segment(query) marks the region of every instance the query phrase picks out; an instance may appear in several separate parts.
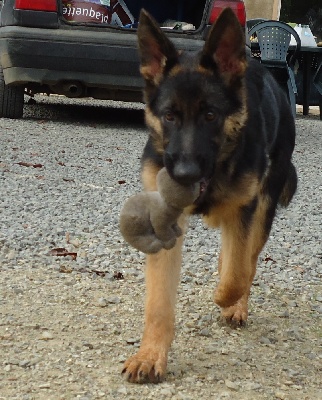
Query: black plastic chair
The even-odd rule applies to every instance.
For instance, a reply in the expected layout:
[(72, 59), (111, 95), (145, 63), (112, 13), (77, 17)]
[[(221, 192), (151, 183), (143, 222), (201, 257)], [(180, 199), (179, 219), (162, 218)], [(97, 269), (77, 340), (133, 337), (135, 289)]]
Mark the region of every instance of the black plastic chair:
[[(256, 35), (258, 42), (260, 53), (260, 61), (265, 67), (269, 68), (272, 73), (281, 86), (285, 90), (291, 105), (293, 114), (295, 119), (296, 113), (296, 100), (297, 88), (294, 73), (294, 68), (295, 62), (299, 54), (301, 47), (301, 41), (299, 36), (293, 28), (287, 24), (279, 21), (271, 20), (267, 20), (256, 24), (248, 31), (248, 38)], [(294, 52), (290, 55), (288, 53), (292, 35), (295, 38), (296, 44)]]

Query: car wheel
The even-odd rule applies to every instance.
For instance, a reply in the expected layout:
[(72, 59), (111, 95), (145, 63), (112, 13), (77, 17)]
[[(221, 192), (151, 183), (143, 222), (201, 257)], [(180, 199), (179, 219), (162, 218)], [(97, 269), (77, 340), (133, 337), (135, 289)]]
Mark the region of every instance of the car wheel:
[(6, 85), (4, 81), (4, 77), (2, 67), (0, 67), (0, 117), (16, 119), (21, 118), (23, 114), (24, 96), (24, 86), (10, 86)]

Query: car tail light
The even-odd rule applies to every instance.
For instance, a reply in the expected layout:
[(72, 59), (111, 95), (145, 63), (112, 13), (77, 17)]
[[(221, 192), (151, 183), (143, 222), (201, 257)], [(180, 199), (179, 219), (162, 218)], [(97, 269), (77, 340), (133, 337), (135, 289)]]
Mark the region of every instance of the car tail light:
[(235, 12), (239, 21), (242, 26), (245, 26), (246, 22), (246, 17), (245, 6), (243, 1), (235, 1), (219, 0), (215, 0), (211, 12), (209, 20), (209, 23), (212, 24), (216, 21), (219, 15), (224, 8), (229, 7)]
[(57, 11), (57, 0), (16, 0), (15, 3), (15, 9), (31, 10), (44, 11)]

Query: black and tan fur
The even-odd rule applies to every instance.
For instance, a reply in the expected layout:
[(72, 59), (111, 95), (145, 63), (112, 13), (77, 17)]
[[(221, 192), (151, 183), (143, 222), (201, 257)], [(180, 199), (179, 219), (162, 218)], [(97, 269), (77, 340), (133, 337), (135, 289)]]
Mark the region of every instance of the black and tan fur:
[[(269, 73), (256, 61), (246, 62), (244, 35), (237, 19), (231, 9), (225, 9), (211, 30), (202, 51), (198, 54), (178, 52), (171, 42), (146, 12), (141, 13), (138, 34), (141, 59), (141, 72), (145, 80), (146, 122), (150, 130), (150, 136), (145, 148), (142, 160), (142, 179), (146, 190), (156, 190), (156, 174), (164, 165), (172, 177), (182, 184), (200, 182), (203, 189), (197, 201), (187, 212), (201, 214), (208, 225), (221, 229), (222, 243), (219, 264), (220, 281), (214, 295), (214, 301), (221, 307), (222, 317), (232, 323), (243, 325), (248, 317), (248, 299), (259, 254), (267, 240), (278, 203), (287, 207), (296, 189), (296, 172), (291, 160), (295, 139), (295, 128), (291, 110), (285, 95)], [(130, 382), (161, 381), (165, 376), (168, 353), (174, 334), (176, 292), (180, 273), (182, 236), (172, 250), (162, 250), (157, 255), (147, 255), (146, 274), (147, 287), (144, 334), (139, 352), (126, 361), (123, 372)], [(185, 226), (185, 217), (181, 217), (181, 227)]]

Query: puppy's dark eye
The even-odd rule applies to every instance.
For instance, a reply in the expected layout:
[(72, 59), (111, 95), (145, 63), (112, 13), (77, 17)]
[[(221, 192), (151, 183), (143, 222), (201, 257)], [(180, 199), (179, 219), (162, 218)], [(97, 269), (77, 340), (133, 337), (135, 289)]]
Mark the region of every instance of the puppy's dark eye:
[(169, 111), (165, 113), (164, 117), (167, 122), (174, 122), (175, 120), (175, 114), (173, 112)]
[(216, 118), (216, 114), (214, 112), (210, 111), (209, 111), (205, 114), (205, 118), (207, 122), (208, 121), (210, 122), (215, 120)]

